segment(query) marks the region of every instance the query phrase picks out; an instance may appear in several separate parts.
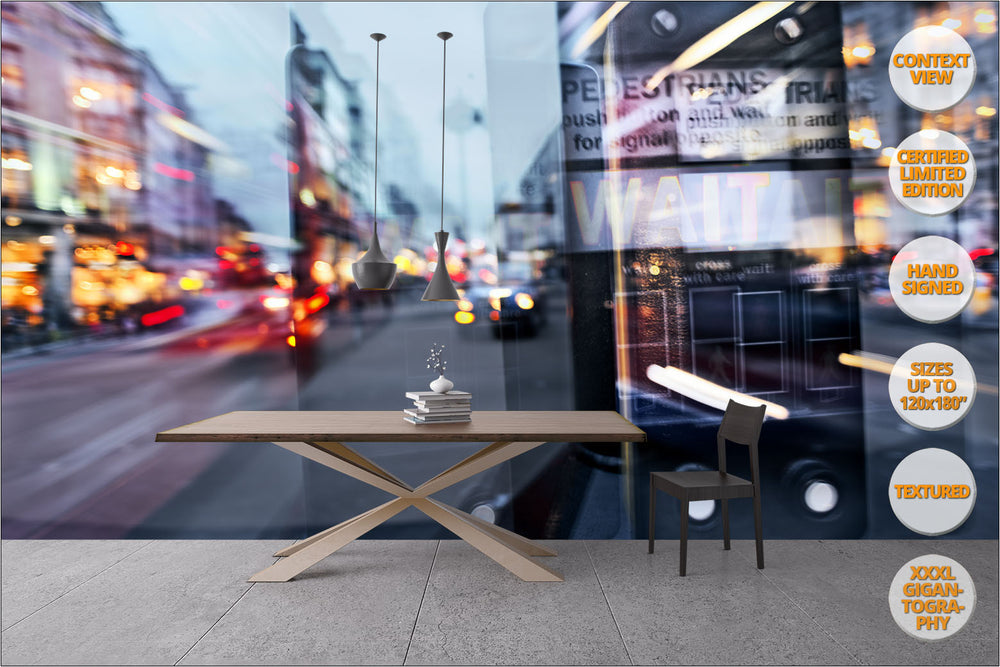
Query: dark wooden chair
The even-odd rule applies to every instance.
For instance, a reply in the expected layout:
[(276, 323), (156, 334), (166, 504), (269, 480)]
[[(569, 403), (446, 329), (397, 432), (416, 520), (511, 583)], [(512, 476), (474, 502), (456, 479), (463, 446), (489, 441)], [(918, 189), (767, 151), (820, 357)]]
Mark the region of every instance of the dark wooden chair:
[[(758, 442), (766, 408), (765, 404), (752, 407), (730, 400), (723, 417), (717, 436), (719, 470), (697, 471), (650, 472), (649, 553), (654, 553), (654, 542), (656, 491), (661, 490), (679, 499), (681, 505), (680, 520), (680, 576), (686, 576), (687, 539), (689, 506), (690, 501), (720, 500), (723, 524), (724, 550), (730, 550), (728, 498), (753, 498), (753, 505), (757, 568), (764, 569), (758, 450)], [(726, 473), (726, 441), (748, 446), (752, 480), (746, 480)]]

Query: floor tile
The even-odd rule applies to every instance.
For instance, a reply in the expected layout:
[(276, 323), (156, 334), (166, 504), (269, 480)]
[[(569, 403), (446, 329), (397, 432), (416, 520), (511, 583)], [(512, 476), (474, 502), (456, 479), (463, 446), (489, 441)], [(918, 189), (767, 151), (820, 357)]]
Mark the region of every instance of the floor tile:
[[(965, 540), (819, 541), (815, 540), (785, 541), (765, 541), (766, 576), (812, 618), (863, 662), (869, 664), (998, 664), (1000, 657), (998, 642), (998, 541)], [(887, 598), (890, 584), (899, 569), (911, 559), (934, 552), (957, 560), (969, 571), (977, 591), (976, 609), (965, 626), (952, 637), (937, 642), (923, 642), (911, 637), (898, 628), (891, 615)], [(753, 541), (734, 541), (734, 550), (749, 562), (753, 557)]]
[(2, 542), (2, 619), (1, 623), (4, 630), (50, 603), (65, 593), (148, 544), (148, 541), (64, 540), (7, 540)]
[(252, 541), (155, 541), (81, 585), (3, 633), (2, 643), (4, 664), (171, 664), (178, 660), (233, 604), (251, 586), (246, 580), (250, 575), (274, 562), (271, 553), (284, 542)]
[[(998, 664), (998, 546), (996, 540), (766, 541), (766, 570), (755, 570), (752, 541), (736, 541), (727, 553), (717, 541), (695, 540), (689, 546), (688, 577), (677, 576), (677, 541), (658, 540), (656, 555), (647, 555), (645, 541), (548, 542), (560, 555), (545, 561), (565, 575), (565, 583), (524, 583), (462, 541), (360, 541), (353, 543), (286, 584), (249, 584), (245, 579), (274, 561), (271, 555), (284, 541), (14, 541), (2, 543), (4, 619), (15, 619), (2, 636), (3, 664), (171, 664), (183, 657), (182, 664), (576, 664), (958, 664)], [(977, 608), (967, 625), (951, 639), (932, 643), (915, 641), (895, 626), (885, 598), (893, 575), (908, 559), (936, 552), (958, 560), (971, 574), (978, 593)]]
[(577, 541), (544, 541), (540, 543), (557, 550), (558, 556), (541, 560), (564, 575), (565, 582), (524, 582), (464, 542), (442, 540), (405, 664), (479, 664), (581, 665), (630, 664), (596, 577), (585, 544)]
[(359, 540), (348, 545), (287, 583), (258, 583), (197, 643), (179, 664), (220, 664), (231, 665), (278, 664), (299, 665), (322, 664), (402, 664), (437, 545), (437, 541), (379, 540)]
[(655, 554), (647, 554), (647, 541), (615, 541), (587, 542), (598, 574), (634, 664), (858, 664), (849, 651), (835, 641), (800, 610), (791, 605), (785, 595), (736, 552), (723, 550), (720, 541), (695, 540), (688, 543), (687, 577), (678, 575), (679, 543), (675, 540), (658, 540)]

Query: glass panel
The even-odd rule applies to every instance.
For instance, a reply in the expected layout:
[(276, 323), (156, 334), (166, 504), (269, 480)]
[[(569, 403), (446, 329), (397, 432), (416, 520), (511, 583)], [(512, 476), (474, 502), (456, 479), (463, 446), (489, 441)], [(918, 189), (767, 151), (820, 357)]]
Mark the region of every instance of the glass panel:
[[(997, 163), (985, 155), (996, 93), (983, 78), (972, 89), (983, 101), (931, 116), (906, 108), (883, 80), (895, 40), (917, 25), (955, 23), (983, 58), (995, 57), (995, 28), (987, 15), (996, 7), (972, 4), (809, 3), (736, 17), (749, 5), (675, 3), (559, 4), (562, 111), (561, 135), (567, 182), (564, 193), (568, 262), (609, 267), (604, 295), (592, 288), (571, 301), (575, 320), (596, 297), (611, 305), (618, 400), (605, 402), (646, 428), (653, 446), (622, 450), (621, 509), (641, 536), (646, 519), (646, 471), (715, 463), (710, 431), (724, 402), (714, 405), (704, 395), (762, 394), (789, 410), (789, 419), (769, 422), (764, 494), (788, 499), (764, 521), (784, 534), (852, 537), (903, 534), (881, 507), (870, 510), (864, 496), (881, 497), (891, 469), (917, 438), (901, 434), (883, 397), (885, 377), (847, 365), (849, 356), (874, 353), (892, 359), (927, 337), (921, 324), (899, 320), (883, 279), (893, 254), (908, 240), (931, 232), (957, 239), (992, 256), (997, 224), (967, 204), (948, 217), (918, 216), (901, 207), (885, 185), (892, 144), (929, 125), (962, 133), (994, 188)], [(995, 347), (996, 321), (983, 289), (979, 308), (933, 331), (974, 355)], [(819, 518), (800, 508), (806, 467), (852, 488), (851, 498), (840, 492), (838, 511)], [(934, 439), (994, 471), (995, 456), (983, 456), (996, 434), (969, 423)], [(660, 314), (644, 306), (644, 295), (664, 298), (666, 328), (659, 362), (647, 354), (645, 331), (659, 330)], [(656, 251), (677, 259), (653, 280), (634, 259)], [(704, 37), (724, 24), (733, 29), (707, 47)], [(718, 521), (706, 521), (695, 530), (717, 536)], [(866, 489), (843, 480), (873, 478), (881, 480)], [(983, 283), (993, 285), (995, 267), (983, 265)], [(663, 517), (664, 536), (676, 529), (676, 518)], [(984, 425), (996, 423), (995, 405), (983, 413)], [(989, 194), (985, 210), (995, 211), (995, 196)]]
[[(295, 409), (297, 399), (290, 333), (290, 240), (285, 167), (284, 128), (282, 59), (287, 48), (287, 11), (277, 5), (118, 3), (17, 3), (16, 16), (3, 4), (4, 71), (3, 110), (3, 530), (5, 538), (238, 537), (301, 535), (303, 519), (295, 510), (302, 481), (300, 460), (276, 448), (214, 446), (174, 447), (154, 443), (155, 432), (237, 409)], [(20, 74), (8, 81), (10, 55)], [(8, 97), (9, 86), (22, 92)]]

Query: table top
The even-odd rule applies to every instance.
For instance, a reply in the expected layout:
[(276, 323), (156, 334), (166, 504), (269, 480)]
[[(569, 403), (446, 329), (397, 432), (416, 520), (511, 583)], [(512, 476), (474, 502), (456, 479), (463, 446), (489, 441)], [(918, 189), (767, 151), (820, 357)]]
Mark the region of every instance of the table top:
[(156, 442), (328, 442), (333, 441), (356, 442), (475, 442), (498, 441), (525, 442), (535, 441), (576, 442), (603, 442), (646, 441), (645, 433), (615, 411), (473, 411), (470, 422), (415, 425), (404, 420), (402, 411), (235, 411), (156, 434)]

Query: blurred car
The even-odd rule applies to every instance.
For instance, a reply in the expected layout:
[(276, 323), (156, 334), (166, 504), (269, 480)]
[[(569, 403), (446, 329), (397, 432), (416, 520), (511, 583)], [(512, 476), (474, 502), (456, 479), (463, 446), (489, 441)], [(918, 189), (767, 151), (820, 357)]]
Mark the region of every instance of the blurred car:
[(502, 267), (498, 285), (476, 284), (460, 292), (462, 298), (457, 304), (455, 319), (463, 329), (475, 326), (488, 325), (494, 336), (499, 338), (505, 330), (514, 330), (520, 335), (535, 336), (547, 322), (546, 291), (544, 284), (533, 277), (529, 266), (524, 264), (510, 264)]
[(969, 251), (976, 271), (976, 281), (972, 297), (969, 304), (962, 312), (963, 324), (978, 329), (990, 329), (995, 330), (998, 316), (998, 270), (1000, 266), (996, 249), (992, 248), (980, 248)]
[(244, 312), (263, 313), (270, 319), (279, 320), (288, 320), (290, 308), (293, 304), (293, 294), (294, 280), (284, 274), (274, 274), (264, 286), (253, 290), (253, 298), (247, 299), (244, 303)]

